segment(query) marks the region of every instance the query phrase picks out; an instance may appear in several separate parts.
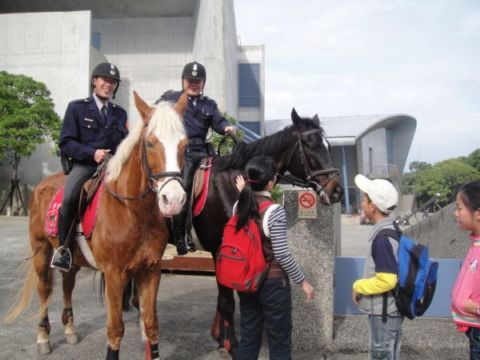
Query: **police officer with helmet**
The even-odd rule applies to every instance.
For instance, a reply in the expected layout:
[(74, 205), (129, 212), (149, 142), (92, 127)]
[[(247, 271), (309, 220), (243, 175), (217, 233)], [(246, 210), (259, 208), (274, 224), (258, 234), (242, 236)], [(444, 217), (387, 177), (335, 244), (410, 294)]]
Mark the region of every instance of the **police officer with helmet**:
[(59, 147), (61, 151), (62, 165), (67, 176), (62, 204), (59, 213), (58, 235), (59, 245), (53, 256), (51, 266), (67, 273), (72, 267), (72, 255), (69, 249), (69, 239), (74, 231), (79, 200), (83, 185), (95, 172), (99, 164), (103, 162), (107, 153), (114, 154), (119, 144), (128, 134), (127, 123), (127, 113), (123, 108), (111, 102), (109, 98), (114, 98), (121, 80), (118, 68), (112, 63), (105, 62), (97, 65), (92, 72), (91, 79), (92, 96), (70, 102), (66, 111), (61, 131)]
[[(215, 101), (203, 95), (203, 91), (206, 80), (206, 71), (204, 66), (195, 61), (186, 64), (183, 69), (182, 74), (182, 91), (168, 91), (163, 94), (157, 102), (164, 101), (177, 102), (183, 92), (186, 92), (188, 96), (188, 103), (184, 115), (184, 125), (188, 139), (188, 145), (185, 151), (185, 163), (182, 177), (184, 189), (189, 197), (190, 197), (194, 173), (201, 159), (213, 154), (206, 139), (209, 128), (222, 135), (227, 134), (235, 134), (236, 129), (223, 116), (220, 112)], [(195, 251), (193, 243), (186, 235), (186, 223), (188, 212), (188, 207), (189, 201), (187, 201), (186, 209), (172, 219), (172, 231), (178, 254), (183, 256), (188, 250)]]

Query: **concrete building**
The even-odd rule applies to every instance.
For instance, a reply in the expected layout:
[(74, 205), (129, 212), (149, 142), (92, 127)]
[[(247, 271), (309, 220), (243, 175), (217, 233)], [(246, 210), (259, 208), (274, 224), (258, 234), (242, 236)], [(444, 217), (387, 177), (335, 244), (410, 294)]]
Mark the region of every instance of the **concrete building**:
[[(405, 167), (408, 153), (412, 143), (416, 128), (416, 119), (408, 115), (400, 114), (384, 116), (380, 115), (341, 117), (328, 117), (320, 118), (320, 122), (332, 147), (332, 152), (335, 163), (339, 168), (342, 176), (343, 185), (346, 191), (342, 208), (343, 212), (349, 213), (360, 209), (360, 197), (353, 180), (356, 174), (360, 173), (372, 178), (387, 178), (401, 191), (401, 176)], [(291, 120), (274, 120), (266, 122), (267, 134), (275, 132), (291, 124)]]
[[(7, 0), (0, 2), (0, 69), (15, 74), (23, 74), (45, 83), (51, 92), (56, 112), (63, 118), (66, 107), (71, 100), (88, 96), (90, 92), (89, 77), (94, 66), (99, 62), (108, 61), (115, 63), (120, 69), (122, 81), (115, 101), (129, 112), (129, 122), (135, 122), (138, 115), (133, 103), (132, 93), (135, 89), (146, 101), (153, 103), (165, 90), (181, 88), (181, 72), (185, 63), (196, 60), (204, 64), (207, 70), (205, 94), (216, 100), (220, 109), (235, 117), (242, 125), (260, 135), (264, 135), (264, 46), (239, 46), (237, 39), (233, 0), (139, 0), (135, 1), (109, 0), (56, 0), (52, 1)], [(43, 146), (29, 159), (24, 161), (20, 173), (22, 183), (32, 185), (37, 183), (45, 176), (60, 169), (58, 159), (51, 156), (51, 146)], [(8, 165), (0, 164), (0, 190), (5, 188), (9, 173)]]

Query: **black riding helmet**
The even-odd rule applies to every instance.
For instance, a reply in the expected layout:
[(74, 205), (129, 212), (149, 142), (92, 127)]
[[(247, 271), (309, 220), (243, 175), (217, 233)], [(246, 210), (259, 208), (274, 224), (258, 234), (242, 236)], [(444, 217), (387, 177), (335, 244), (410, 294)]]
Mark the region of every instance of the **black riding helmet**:
[(182, 79), (197, 79), (206, 81), (206, 72), (205, 67), (201, 64), (195, 61), (193, 62), (187, 63), (184, 67), (182, 74)]
[(106, 62), (96, 65), (92, 72), (91, 78), (91, 82), (92, 90), (93, 92), (93, 80), (98, 77), (110, 78), (115, 80), (119, 83), (118, 84), (114, 92), (112, 97), (115, 98), (115, 95), (119, 87), (121, 81), (119, 69), (114, 64)]

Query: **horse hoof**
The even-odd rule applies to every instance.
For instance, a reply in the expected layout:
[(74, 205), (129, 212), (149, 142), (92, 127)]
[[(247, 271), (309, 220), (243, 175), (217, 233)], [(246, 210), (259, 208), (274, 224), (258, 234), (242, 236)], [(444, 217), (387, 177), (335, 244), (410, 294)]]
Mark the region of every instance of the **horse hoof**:
[(44, 355), (49, 354), (52, 352), (52, 349), (50, 345), (50, 342), (45, 342), (41, 343), (37, 343), (37, 350), (40, 355)]
[(78, 343), (78, 337), (76, 333), (72, 333), (74, 334), (65, 334), (66, 340), (67, 343), (73, 345)]

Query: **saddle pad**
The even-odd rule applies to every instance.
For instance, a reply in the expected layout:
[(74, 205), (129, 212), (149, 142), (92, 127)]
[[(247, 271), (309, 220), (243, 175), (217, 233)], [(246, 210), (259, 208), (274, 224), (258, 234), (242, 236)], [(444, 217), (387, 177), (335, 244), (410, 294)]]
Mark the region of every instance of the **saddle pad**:
[(89, 239), (91, 236), (95, 227), (96, 222), (96, 218), (98, 207), (100, 203), (99, 200), (104, 188), (104, 181), (102, 181), (94, 196), (92, 200), (88, 205), (82, 218), (82, 226), (85, 238)]
[[(203, 175), (203, 185), (201, 191), (199, 195), (195, 197), (193, 209), (193, 216), (195, 217), (199, 215), (203, 209), (206, 202), (207, 197), (209, 188), (209, 179), (211, 171), (212, 158), (209, 157), (206, 165), (200, 167), (197, 171), (195, 178), (197, 178)], [(195, 188), (195, 185), (192, 187)]]
[(51, 201), (46, 213), (45, 218), (44, 224), (45, 230), (48, 236), (55, 237), (58, 235), (58, 212), (62, 202), (64, 190), (64, 186), (60, 187)]
[[(64, 192), (64, 185), (57, 192), (53, 198), (47, 210), (45, 218), (45, 230), (48, 236), (54, 237), (58, 237), (58, 213), (62, 203)], [(96, 221), (96, 215), (99, 203), (99, 199), (104, 188), (104, 184), (102, 181), (92, 200), (88, 205), (82, 219), (82, 226), (85, 238), (90, 238), (94, 229)]]

